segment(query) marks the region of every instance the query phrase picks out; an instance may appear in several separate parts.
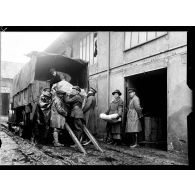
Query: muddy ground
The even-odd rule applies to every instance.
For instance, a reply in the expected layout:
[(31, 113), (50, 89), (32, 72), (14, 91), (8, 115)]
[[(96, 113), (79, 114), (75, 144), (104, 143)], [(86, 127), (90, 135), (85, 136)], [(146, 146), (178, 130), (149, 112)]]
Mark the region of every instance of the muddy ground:
[(173, 153), (168, 152), (155, 149), (143, 147), (133, 148), (133, 149), (126, 146), (116, 146), (108, 145), (102, 142), (99, 142), (101, 147), (104, 151), (104, 153), (101, 153), (95, 149), (92, 145), (85, 146), (86, 152), (87, 150), (87, 155), (83, 155), (77, 148), (65, 147), (55, 147), (51, 145), (42, 145), (40, 144), (36, 145), (32, 144), (29, 140), (25, 140), (9, 131), (4, 127), (2, 126), (0, 133), (0, 137), (2, 141), (2, 145), (0, 151), (0, 165), (188, 165), (187, 156), (179, 154)]

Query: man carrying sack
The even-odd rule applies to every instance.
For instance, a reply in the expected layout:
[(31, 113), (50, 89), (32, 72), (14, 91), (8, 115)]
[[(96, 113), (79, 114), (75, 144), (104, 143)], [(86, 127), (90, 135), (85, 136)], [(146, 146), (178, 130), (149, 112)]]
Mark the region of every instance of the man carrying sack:
[(78, 140), (81, 142), (82, 140), (83, 134), (84, 116), (82, 109), (82, 105), (83, 101), (81, 96), (80, 94), (81, 90), (79, 86), (73, 86), (71, 94), (65, 97), (65, 103), (68, 104), (71, 111), (70, 116), (70, 123), (73, 128), (72, 128), (74, 131), (76, 135)]
[(105, 113), (100, 114), (100, 118), (107, 121), (106, 129), (107, 133), (106, 142), (109, 144), (119, 145), (121, 141), (121, 131), (122, 119), (121, 121), (123, 110), (123, 100), (119, 97), (121, 96), (121, 92), (119, 90), (115, 90), (112, 94), (114, 98), (110, 104), (109, 108)]
[(65, 92), (61, 91), (57, 89), (56, 91), (53, 91), (53, 102), (51, 108), (51, 127), (54, 128), (53, 134), (54, 142), (54, 146), (60, 147), (58, 146), (63, 146), (63, 145), (59, 143), (59, 133), (62, 128), (63, 130), (65, 125), (66, 119), (68, 112), (67, 108), (65, 107), (64, 98)]

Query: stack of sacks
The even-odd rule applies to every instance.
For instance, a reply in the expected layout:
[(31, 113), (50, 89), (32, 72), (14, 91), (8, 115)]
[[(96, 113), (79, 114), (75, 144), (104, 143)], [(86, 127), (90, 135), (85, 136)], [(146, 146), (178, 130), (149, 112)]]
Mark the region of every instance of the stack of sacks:
[(61, 81), (53, 85), (52, 89), (57, 89), (61, 91), (66, 92), (68, 94), (70, 94), (72, 90), (73, 85), (72, 85), (68, 82), (64, 80)]

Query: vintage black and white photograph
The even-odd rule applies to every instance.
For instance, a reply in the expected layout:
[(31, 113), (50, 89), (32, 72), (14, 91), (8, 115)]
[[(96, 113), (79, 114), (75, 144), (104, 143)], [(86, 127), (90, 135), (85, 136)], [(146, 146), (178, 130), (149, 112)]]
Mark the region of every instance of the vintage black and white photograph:
[(7, 165), (11, 166), (16, 165), (31, 166), (48, 165), (69, 167), (82, 165), (87, 167), (92, 164), (94, 169), (99, 165), (116, 167), (120, 166), (165, 165), (189, 166), (188, 148), (189, 144), (188, 135), (188, 117), (192, 110), (192, 90), (187, 82), (187, 31), (168, 31), (164, 30), (110, 31), (97, 30), (91, 31), (33, 31), (29, 32), (15, 31), (9, 31), (9, 27), (1, 27), (0, 37), (1, 41), (0, 96), (0, 166)]

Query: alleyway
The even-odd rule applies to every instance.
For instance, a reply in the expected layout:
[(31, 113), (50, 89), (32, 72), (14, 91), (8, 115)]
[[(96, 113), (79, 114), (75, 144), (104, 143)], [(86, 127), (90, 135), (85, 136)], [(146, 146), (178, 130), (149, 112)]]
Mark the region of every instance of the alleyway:
[(0, 136), (2, 141), (2, 146), (0, 150), (0, 165), (187, 165), (187, 161), (185, 156), (178, 155), (166, 152), (153, 149), (140, 147), (134, 149), (130, 149), (126, 146), (112, 146), (100, 143), (105, 152), (102, 154), (96, 150), (92, 145), (87, 146), (86, 150), (88, 154), (85, 156), (76, 149), (68, 147), (57, 147), (41, 145), (37, 145), (35, 146), (27, 140), (22, 139), (21, 137), (17, 136), (10, 132), (3, 126), (0, 132)]

